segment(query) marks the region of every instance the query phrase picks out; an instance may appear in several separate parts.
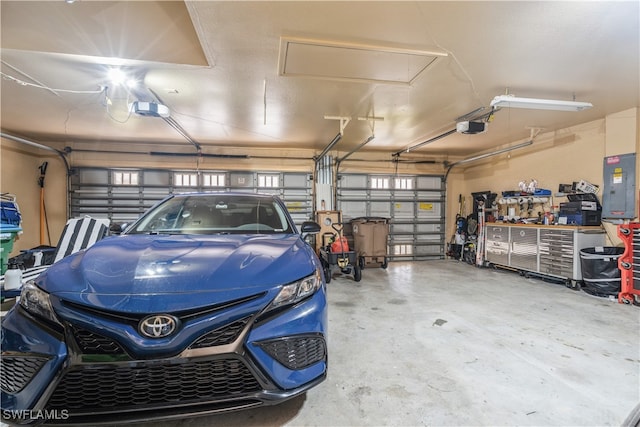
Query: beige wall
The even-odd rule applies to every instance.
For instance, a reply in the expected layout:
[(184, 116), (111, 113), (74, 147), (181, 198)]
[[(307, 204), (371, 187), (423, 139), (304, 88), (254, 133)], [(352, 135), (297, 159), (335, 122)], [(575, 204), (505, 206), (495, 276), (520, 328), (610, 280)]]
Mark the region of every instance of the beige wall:
[[(18, 255), (20, 250), (32, 248), (42, 244), (55, 246), (67, 219), (67, 172), (62, 159), (55, 153), (4, 139), (0, 140), (0, 192), (14, 194), (22, 215), (22, 226), (23, 230), (14, 244), (12, 255)], [(44, 184), (44, 199), (49, 228), (49, 232), (46, 231), (46, 221), (44, 228), (44, 242), (40, 240), (41, 213), (40, 204), (40, 187), (38, 183), (40, 172), (39, 166), (48, 161)]]

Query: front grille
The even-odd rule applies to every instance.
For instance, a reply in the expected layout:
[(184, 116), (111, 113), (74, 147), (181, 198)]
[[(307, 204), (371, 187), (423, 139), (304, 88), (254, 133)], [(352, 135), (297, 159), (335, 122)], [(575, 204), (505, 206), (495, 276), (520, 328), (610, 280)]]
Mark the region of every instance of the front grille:
[(244, 329), (251, 317), (247, 317), (210, 332), (197, 339), (190, 347), (192, 349), (209, 347), (230, 344), (235, 341)]
[(317, 334), (312, 336), (295, 336), (260, 342), (258, 345), (266, 352), (284, 366), (292, 370), (298, 370), (303, 369), (325, 359), (326, 353), (326, 345), (324, 339)]
[(79, 347), (84, 354), (120, 355), (125, 353), (121, 346), (113, 339), (103, 336), (88, 330), (76, 327), (73, 327), (73, 334)]
[(43, 357), (23, 356), (12, 356), (4, 355), (0, 361), (0, 388), (7, 393), (11, 394), (16, 393), (22, 390), (42, 367), (48, 359)]
[(238, 359), (216, 359), (204, 361), (180, 361), (182, 363), (142, 364), (138, 366), (100, 365), (74, 369), (66, 373), (56, 388), (47, 406), (50, 409), (68, 409), (70, 414), (94, 411), (118, 412), (142, 407), (148, 405), (169, 406), (241, 396), (261, 390), (261, 387), (244, 362)]

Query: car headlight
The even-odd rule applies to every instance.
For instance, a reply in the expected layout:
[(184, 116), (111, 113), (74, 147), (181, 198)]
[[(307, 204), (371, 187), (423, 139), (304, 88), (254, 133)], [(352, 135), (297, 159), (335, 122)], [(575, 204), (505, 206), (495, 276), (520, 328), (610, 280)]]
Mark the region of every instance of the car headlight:
[(50, 299), (49, 294), (39, 288), (32, 281), (28, 281), (23, 287), (21, 292), (19, 305), (28, 312), (33, 315), (53, 322), (59, 324), (59, 322), (55, 315)]
[(300, 280), (284, 286), (282, 288), (270, 305), (269, 310), (287, 305), (294, 304), (302, 300), (316, 292), (322, 284), (322, 278), (320, 270), (316, 270), (315, 273)]

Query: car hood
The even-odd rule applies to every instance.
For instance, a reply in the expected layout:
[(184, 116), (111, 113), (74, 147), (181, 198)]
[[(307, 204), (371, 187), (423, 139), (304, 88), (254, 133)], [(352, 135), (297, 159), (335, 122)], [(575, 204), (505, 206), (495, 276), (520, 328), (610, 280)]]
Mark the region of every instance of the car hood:
[(312, 274), (317, 267), (317, 259), (309, 245), (303, 242), (296, 233), (279, 235), (122, 235), (101, 240), (86, 251), (65, 258), (52, 266), (39, 278), (38, 283), (44, 290), (66, 300), (73, 300), (85, 304), (123, 308), (132, 303), (136, 306), (149, 305), (141, 302), (152, 300), (179, 309), (185, 306), (202, 306), (245, 297), (265, 292), (279, 285), (290, 283)]

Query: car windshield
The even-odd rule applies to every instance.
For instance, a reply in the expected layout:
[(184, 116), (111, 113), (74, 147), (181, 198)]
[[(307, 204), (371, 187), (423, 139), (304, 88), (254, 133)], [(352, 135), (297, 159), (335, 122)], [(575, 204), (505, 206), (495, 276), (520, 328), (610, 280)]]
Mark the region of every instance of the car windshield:
[(219, 234), (240, 233), (245, 234), (268, 233), (292, 233), (293, 229), (282, 206), (272, 199), (267, 197), (259, 197), (248, 195), (221, 195), (212, 195), (177, 196), (167, 200), (152, 209), (137, 222), (127, 234), (155, 233), (160, 234)]

